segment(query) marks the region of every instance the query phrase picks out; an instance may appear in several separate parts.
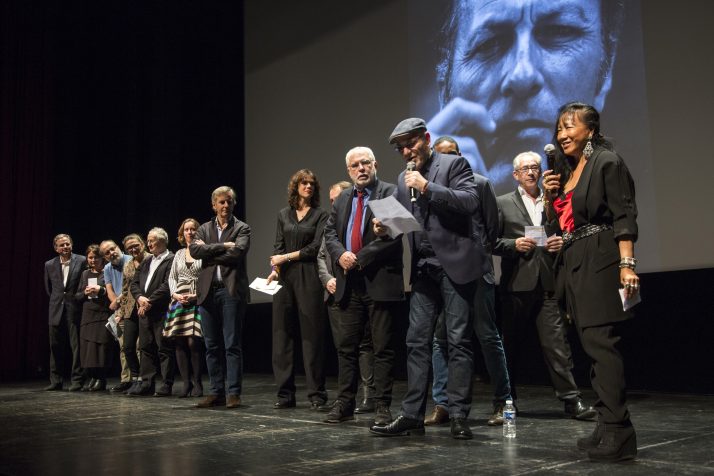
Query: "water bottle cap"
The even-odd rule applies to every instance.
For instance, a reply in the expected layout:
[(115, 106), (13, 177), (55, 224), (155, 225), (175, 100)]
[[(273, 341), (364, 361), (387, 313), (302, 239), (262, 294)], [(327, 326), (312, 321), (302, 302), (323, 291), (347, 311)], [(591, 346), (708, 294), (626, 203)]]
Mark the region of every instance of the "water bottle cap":
[(513, 403), (512, 399), (507, 399), (506, 402), (507, 405), (512, 405)]

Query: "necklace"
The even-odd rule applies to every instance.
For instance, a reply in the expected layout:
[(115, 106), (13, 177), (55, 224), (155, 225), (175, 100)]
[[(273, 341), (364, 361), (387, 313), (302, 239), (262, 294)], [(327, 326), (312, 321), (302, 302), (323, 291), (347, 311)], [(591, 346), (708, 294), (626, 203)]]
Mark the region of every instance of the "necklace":
[(300, 210), (296, 210), (296, 212), (297, 220), (300, 221), (304, 218), (309, 211), (310, 209), (310, 207), (305, 207), (304, 209)]

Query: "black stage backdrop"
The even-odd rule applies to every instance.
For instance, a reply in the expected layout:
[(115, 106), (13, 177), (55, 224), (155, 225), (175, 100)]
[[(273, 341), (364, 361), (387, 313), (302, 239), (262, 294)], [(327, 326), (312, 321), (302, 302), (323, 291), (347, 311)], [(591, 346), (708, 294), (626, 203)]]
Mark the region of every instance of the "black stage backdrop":
[(189, 215), (202, 222), (211, 217), (210, 192), (219, 185), (232, 185), (239, 195), (235, 215), (244, 217), (242, 194), (244, 181), (243, 2), (34, 2), (14, 1), (0, 3), (2, 28), (0, 98), (2, 109), (0, 119), (2, 222), (1, 245), (5, 255), (0, 276), (4, 306), (0, 336), (1, 381), (43, 374), (47, 366), (47, 304), (42, 276), (44, 261), (53, 257), (52, 238), (56, 233), (69, 233), (74, 239), (74, 252), (83, 254), (89, 243), (112, 237), (118, 243), (129, 231), (145, 235), (153, 225), (165, 228), (171, 238), (170, 248), (175, 250), (178, 224)]

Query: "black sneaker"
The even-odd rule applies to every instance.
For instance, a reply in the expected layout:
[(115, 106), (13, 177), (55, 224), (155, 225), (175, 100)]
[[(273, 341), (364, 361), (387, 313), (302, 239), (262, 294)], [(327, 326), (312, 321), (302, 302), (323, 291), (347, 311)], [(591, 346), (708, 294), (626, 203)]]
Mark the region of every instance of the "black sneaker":
[(353, 407), (354, 406), (340, 400), (336, 400), (333, 405), (331, 410), (328, 413), (324, 421), (328, 423), (338, 423), (349, 420), (354, 420), (354, 412)]
[(384, 402), (378, 401), (376, 404), (376, 408), (374, 420), (375, 425), (386, 425), (390, 423), (393, 419), (390, 409), (388, 404)]

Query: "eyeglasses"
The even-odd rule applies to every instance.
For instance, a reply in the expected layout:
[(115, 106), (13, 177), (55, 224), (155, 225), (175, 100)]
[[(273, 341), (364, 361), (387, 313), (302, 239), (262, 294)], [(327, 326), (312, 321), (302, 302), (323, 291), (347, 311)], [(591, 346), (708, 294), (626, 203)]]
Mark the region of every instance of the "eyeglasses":
[(408, 140), (406, 143), (402, 144), (396, 143), (395, 145), (395, 149), (397, 153), (401, 154), (405, 148), (410, 150), (414, 148), (419, 140), (420, 140), (422, 136), (421, 135), (417, 135)]
[(524, 174), (528, 173), (530, 171), (537, 174), (541, 171), (540, 165), (533, 165), (529, 166), (526, 166), (516, 169), (517, 172)]
[(367, 167), (371, 165), (373, 162), (371, 159), (367, 158), (348, 164), (348, 168), (355, 170), (361, 166)]

